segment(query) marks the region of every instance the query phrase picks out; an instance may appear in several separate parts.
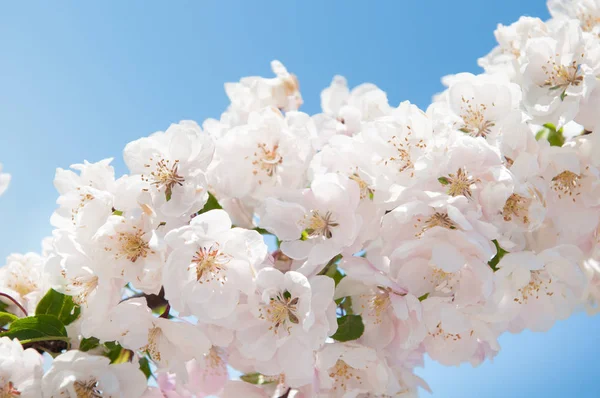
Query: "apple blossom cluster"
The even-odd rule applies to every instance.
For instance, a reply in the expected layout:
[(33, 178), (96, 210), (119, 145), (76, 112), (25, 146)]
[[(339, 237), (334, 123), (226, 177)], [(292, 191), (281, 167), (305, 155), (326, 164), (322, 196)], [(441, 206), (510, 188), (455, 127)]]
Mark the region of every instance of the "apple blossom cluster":
[[(444, 365), (479, 364), (499, 353), (498, 337), (504, 332), (543, 331), (582, 308), (596, 311), (600, 293), (600, 0), (550, 0), (551, 21), (525, 17), (509, 26), (499, 26), (495, 33), (499, 45), (479, 61), (483, 74), (462, 73), (443, 78), (446, 88), (425, 111), (408, 102), (390, 106), (384, 91), (370, 83), (351, 89), (340, 75), (321, 94), (321, 113), (312, 116), (300, 111), (303, 102), (297, 77), (277, 61), (271, 62), (275, 78), (247, 77), (224, 86), (231, 103), (218, 120), (184, 121), (128, 144), (123, 151), (129, 174), (117, 177), (109, 159), (58, 169), (54, 183), (60, 195), (51, 222), (55, 232), (44, 240), (41, 254), (10, 255), (0, 273), (0, 397), (224, 397), (415, 397), (428, 385), (413, 372), (426, 355)], [(0, 174), (0, 193), (8, 178)], [(44, 367), (41, 353), (52, 361)]]

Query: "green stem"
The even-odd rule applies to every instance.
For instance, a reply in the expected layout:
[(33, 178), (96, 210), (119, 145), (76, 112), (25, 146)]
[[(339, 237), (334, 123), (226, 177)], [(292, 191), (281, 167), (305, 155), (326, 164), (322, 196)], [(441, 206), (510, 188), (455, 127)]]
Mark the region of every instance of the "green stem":
[(62, 336), (48, 336), (44, 337), (41, 337), (22, 340), (20, 340), (21, 345), (28, 344), (37, 342), (50, 341), (63, 341), (69, 343), (70, 343), (70, 339), (68, 337)]

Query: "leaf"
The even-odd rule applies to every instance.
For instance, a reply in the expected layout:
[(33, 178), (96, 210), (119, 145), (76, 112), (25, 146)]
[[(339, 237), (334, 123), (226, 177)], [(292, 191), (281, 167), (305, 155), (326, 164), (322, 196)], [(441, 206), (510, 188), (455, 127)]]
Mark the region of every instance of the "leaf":
[(257, 385), (269, 384), (274, 382), (276, 380), (272, 380), (259, 373), (248, 373), (250, 374), (245, 374), (241, 376), (240, 375), (240, 379), (246, 382)]
[(116, 363), (121, 359), (123, 354), (122, 351), (125, 351), (122, 346), (118, 343), (113, 341), (109, 342), (104, 343), (104, 347), (105, 347), (107, 351), (106, 350), (105, 356), (109, 358), (111, 361), (111, 363)]
[(264, 235), (270, 235), (271, 233), (265, 229), (258, 227), (257, 227), (253, 229), (253, 230), (258, 232), (259, 234)]
[(337, 265), (343, 257), (340, 253), (332, 258), (318, 274), (319, 275), (325, 275), (333, 278), (333, 276), (335, 273), (337, 269)]
[(0, 334), (0, 337), (18, 338), (23, 344), (30, 340), (41, 341), (58, 340), (69, 341), (64, 324), (56, 316), (43, 314), (19, 319), (12, 322), (8, 331)]
[(76, 304), (74, 302), (72, 297), (58, 292), (52, 289), (50, 289), (37, 305), (36, 311), (36, 315), (52, 315), (59, 319), (64, 325), (68, 325), (77, 319), (80, 313), (80, 307)]
[(112, 364), (116, 364), (128, 362), (131, 358), (133, 354), (133, 351), (124, 348), (117, 342), (112, 341), (104, 343), (104, 346), (107, 351), (104, 355), (109, 358)]
[(499, 246), (497, 240), (493, 240), (494, 245), (496, 246), (497, 252), (497, 253), (488, 263), (494, 272), (498, 270), (497, 266), (500, 261), (508, 252)]
[(118, 210), (114, 210), (112, 214), (114, 215), (121, 216), (123, 215), (123, 211)]
[(2, 301), (0, 301), (0, 311), (5, 311), (7, 309), (9, 305), (6, 303)]
[(118, 356), (113, 360), (111, 360), (111, 363), (117, 364), (129, 362), (133, 355), (132, 351), (127, 349), (121, 348), (121, 351), (120, 351)]
[(201, 210), (197, 213), (199, 214), (205, 213), (211, 210), (218, 209), (222, 209), (221, 205), (220, 205), (215, 197), (209, 191), (209, 197), (207, 201), (202, 210)]
[(354, 314), (352, 307), (352, 299), (350, 296), (346, 296), (335, 300), (336, 305), (343, 311), (341, 315), (350, 315)]
[(339, 283), (346, 275), (342, 273), (339, 269), (336, 268), (335, 273), (331, 276), (335, 283), (336, 288)]
[(0, 327), (3, 327), (8, 324), (13, 322), (18, 319), (20, 319), (18, 317), (10, 313), (4, 312), (0, 312)]
[(439, 177), (438, 180), (442, 185), (448, 185), (449, 183), (448, 179), (445, 177)]
[(565, 139), (563, 135), (563, 129), (556, 130), (556, 127), (551, 123), (547, 123), (542, 126), (545, 127), (537, 132), (536, 136), (536, 140), (540, 140), (544, 139), (548, 141), (551, 146), (561, 146), (565, 143)]
[(147, 357), (144, 357), (139, 360), (139, 367), (146, 377), (148, 379), (153, 376), (153, 375), (152, 371), (150, 367), (150, 363)]
[(99, 346), (99, 341), (98, 339), (94, 337), (89, 337), (91, 338), (83, 338), (81, 342), (79, 348), (80, 351), (86, 352)]
[(430, 293), (425, 293), (425, 294), (419, 297), (418, 299), (419, 301), (423, 301), (428, 298), (429, 294)]
[(335, 334), (331, 336), (334, 340), (342, 342), (350, 341), (355, 340), (362, 336), (364, 329), (364, 325), (362, 319), (360, 315), (345, 315), (337, 319), (338, 325), (338, 329)]

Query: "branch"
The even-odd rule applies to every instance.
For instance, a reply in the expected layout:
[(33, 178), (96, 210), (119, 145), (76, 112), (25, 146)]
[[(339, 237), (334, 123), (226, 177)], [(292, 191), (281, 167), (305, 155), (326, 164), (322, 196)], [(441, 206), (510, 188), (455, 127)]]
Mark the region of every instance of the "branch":
[(0, 292), (0, 296), (8, 298), (11, 302), (12, 302), (23, 312), (26, 317), (28, 316), (28, 313), (26, 309), (15, 299), (9, 295), (5, 293)]
[(288, 389), (284, 394), (279, 397), (280, 398), (288, 398), (291, 391), (291, 388), (288, 388)]

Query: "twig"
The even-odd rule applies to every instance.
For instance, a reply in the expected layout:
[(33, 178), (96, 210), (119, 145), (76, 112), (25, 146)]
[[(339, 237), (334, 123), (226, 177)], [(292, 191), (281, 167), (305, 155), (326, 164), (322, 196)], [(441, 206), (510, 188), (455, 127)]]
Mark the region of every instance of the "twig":
[(0, 296), (8, 298), (11, 301), (23, 312), (26, 317), (28, 316), (28, 313), (26, 309), (15, 299), (9, 295), (5, 293), (0, 292)]
[(342, 256), (341, 254), (338, 254), (329, 261), (326, 265), (318, 274), (319, 275), (325, 275), (332, 276), (328, 274), (329, 273), (331, 268), (337, 269), (337, 263), (341, 260)]
[(291, 388), (288, 388), (288, 389), (284, 394), (279, 397), (280, 398), (288, 398), (291, 391)]

